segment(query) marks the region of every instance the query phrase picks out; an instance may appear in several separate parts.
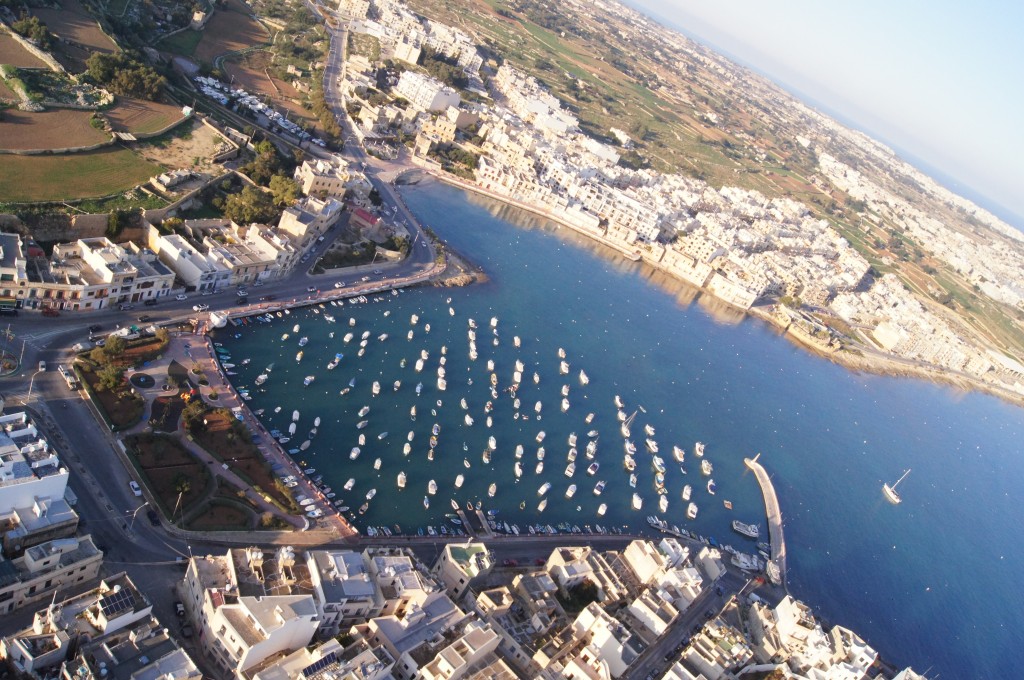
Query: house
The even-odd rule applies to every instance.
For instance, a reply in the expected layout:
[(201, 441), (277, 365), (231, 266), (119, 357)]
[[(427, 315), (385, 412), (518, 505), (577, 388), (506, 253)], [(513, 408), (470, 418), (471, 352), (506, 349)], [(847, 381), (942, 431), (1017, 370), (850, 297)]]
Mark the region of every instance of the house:
[(98, 576), (102, 562), (103, 554), (94, 544), (91, 537), (87, 536), (60, 538), (27, 548), (21, 557), (11, 560), (0, 557), (0, 614), (8, 614), (19, 608), (52, 598), (61, 591), (71, 588)]
[(307, 552), (306, 559), (320, 619), (319, 627), (321, 634), (332, 635), (380, 614), (383, 610), (384, 600), (378, 585), (373, 579), (361, 553), (348, 550), (316, 550)]
[(461, 96), (450, 87), (431, 77), (415, 71), (403, 71), (394, 90), (395, 94), (408, 100), (413, 107), (420, 111), (442, 112), (453, 106), (458, 108)]
[(482, 543), (468, 542), (462, 545), (451, 543), (446, 544), (432, 570), (433, 575), (438, 578), (445, 587), (448, 594), (453, 600), (458, 601), (465, 593), (476, 578), (490, 573), (493, 563), (490, 553)]
[(315, 159), (313, 160), (304, 160), (302, 164), (297, 167), (294, 173), (294, 179), (299, 185), (304, 195), (331, 196), (341, 200), (345, 197), (346, 185), (350, 178), (345, 161), (330, 161), (323, 159)]

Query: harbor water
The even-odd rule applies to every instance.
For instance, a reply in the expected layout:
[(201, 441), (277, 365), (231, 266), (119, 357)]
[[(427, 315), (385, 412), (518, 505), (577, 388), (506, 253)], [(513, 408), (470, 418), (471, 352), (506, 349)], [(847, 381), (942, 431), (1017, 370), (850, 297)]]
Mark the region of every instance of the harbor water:
[[(797, 348), (773, 330), (676, 281), (531, 215), (435, 182), (402, 188), (408, 206), (445, 241), (486, 270), (490, 282), (461, 289), (417, 288), (373, 302), (299, 310), (265, 323), (218, 330), (215, 337), (232, 356), (235, 386), (248, 389), (266, 427), (287, 432), (298, 410), (295, 432), (282, 446), (325, 480), (350, 511), (345, 513), (357, 528), (399, 526), (405, 533), (446, 525), (453, 499), (462, 509), (470, 502), (525, 532), (530, 524), (627, 528), (644, 533), (648, 514), (753, 554), (754, 542), (731, 531), (732, 519), (759, 524), (763, 541), (767, 536), (762, 496), (742, 458), (756, 454), (774, 480), (785, 522), (791, 591), (829, 620), (859, 632), (888, 659), (947, 677), (1012, 677), (1022, 632), (1013, 603), (1024, 601), (1018, 567), (1024, 563), (1024, 529), (1019, 521), (1019, 495), (1024, 487), (1024, 411), (991, 398), (918, 381), (856, 374)], [(636, 488), (630, 486), (615, 395), (622, 399), (636, 453)], [(669, 511), (660, 513), (648, 437), (658, 443)], [(717, 493), (709, 496), (693, 444), (704, 441)], [(902, 505), (885, 502), (880, 489), (908, 468), (913, 471), (901, 485)], [(565, 473), (571, 432), (577, 436), (576, 471), (570, 479)], [(699, 511), (691, 522), (680, 492), (688, 483)], [(518, 391), (510, 395), (517, 359), (524, 365)], [(476, 360), (470, 358), (469, 319), (475, 320)], [(523, 445), (522, 478), (515, 478), (516, 445)], [(598, 446), (592, 461), (584, 452), (592, 429)], [(674, 445), (685, 449), (684, 474), (671, 453)], [(537, 474), (538, 448), (544, 447), (544, 469)], [(643, 499), (642, 510), (630, 507), (634, 492)], [(443, 368), (446, 390), (438, 390), (438, 368)], [(600, 497), (592, 492), (599, 479), (607, 483)], [(254, 384), (271, 364), (265, 383)]]

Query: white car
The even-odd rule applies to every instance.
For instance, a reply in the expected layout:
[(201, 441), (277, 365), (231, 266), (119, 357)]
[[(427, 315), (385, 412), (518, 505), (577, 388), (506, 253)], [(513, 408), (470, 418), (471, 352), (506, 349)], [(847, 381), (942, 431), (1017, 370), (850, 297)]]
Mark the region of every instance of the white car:
[(128, 483), (133, 493), (136, 497), (140, 497), (143, 495), (140, 487), (137, 482), (133, 480)]
[(178, 294), (175, 299), (179, 301), (183, 301), (188, 299), (187, 295), (183, 294)]
[(208, 310), (210, 305), (206, 304), (199, 304), (193, 306), (193, 310), (196, 312), (203, 312)]
[(346, 284), (342, 281), (338, 281), (334, 283), (334, 288), (339, 289), (344, 287)]

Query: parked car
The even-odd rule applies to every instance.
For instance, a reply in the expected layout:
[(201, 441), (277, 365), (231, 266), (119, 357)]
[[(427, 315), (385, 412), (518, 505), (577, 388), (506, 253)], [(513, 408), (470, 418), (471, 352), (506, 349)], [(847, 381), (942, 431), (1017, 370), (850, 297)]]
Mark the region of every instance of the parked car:
[(179, 301), (183, 301), (188, 299), (188, 296), (184, 294), (178, 294), (175, 299)]
[(155, 306), (158, 304), (158, 300), (154, 298), (151, 298), (144, 301), (144, 305), (149, 306)]
[(89, 332), (91, 333), (95, 333), (101, 330), (102, 330), (102, 325), (98, 324), (93, 324), (88, 327)]
[(152, 509), (148, 509), (146, 514), (148, 519), (153, 526), (159, 526), (160, 522), (158, 514)]
[(339, 289), (344, 287), (346, 284), (342, 281), (338, 281), (334, 283), (334, 288)]
[(308, 286), (307, 288), (307, 292), (311, 293), (315, 293), (317, 290), (318, 289), (314, 286)]
[(132, 492), (136, 497), (140, 497), (143, 495), (140, 487), (136, 481), (132, 480), (128, 483)]
[(124, 311), (129, 311), (133, 309), (134, 309), (134, 305), (130, 304), (120, 304), (119, 306), (119, 310)]
[(268, 294), (270, 295), (265, 295), (260, 298), (261, 301), (272, 301), (276, 299), (276, 295)]
[(203, 312), (209, 310), (209, 305), (204, 303), (193, 306), (193, 311), (198, 312)]
[(151, 317), (147, 314), (143, 314), (138, 317), (138, 321), (141, 322), (146, 322), (150, 321)]
[(372, 271), (375, 275), (379, 275), (383, 274), (382, 270), (380, 269), (376, 269)]

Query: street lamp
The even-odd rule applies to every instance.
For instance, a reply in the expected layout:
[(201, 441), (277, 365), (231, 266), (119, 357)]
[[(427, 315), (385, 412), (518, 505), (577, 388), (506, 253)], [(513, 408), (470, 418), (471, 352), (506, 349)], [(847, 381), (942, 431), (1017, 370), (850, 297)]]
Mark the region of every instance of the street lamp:
[(149, 501), (146, 501), (141, 505), (132, 513), (131, 520), (129, 524), (129, 531), (131, 531), (138, 513), (141, 509), (149, 505)]
[(40, 372), (45, 372), (45, 367), (41, 368), (32, 374), (27, 395), (25, 398), (23, 403), (26, 405), (30, 402), (35, 378)]

